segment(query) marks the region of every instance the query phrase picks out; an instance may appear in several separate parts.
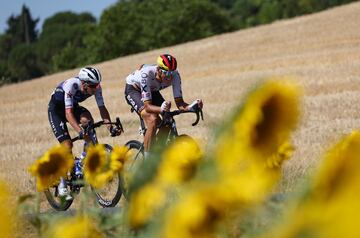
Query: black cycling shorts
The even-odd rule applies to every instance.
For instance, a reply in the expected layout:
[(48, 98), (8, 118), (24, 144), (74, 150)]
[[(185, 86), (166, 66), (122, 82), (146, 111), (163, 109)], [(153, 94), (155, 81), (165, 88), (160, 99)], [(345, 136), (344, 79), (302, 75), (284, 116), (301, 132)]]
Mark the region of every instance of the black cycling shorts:
[[(48, 118), (53, 132), (56, 138), (60, 143), (71, 138), (68, 131), (67, 124), (66, 126), (67, 121), (65, 115), (65, 110), (64, 105), (62, 105), (58, 103), (53, 102), (53, 100), (51, 100), (48, 105)], [(73, 108), (73, 112), (76, 119), (79, 124), (80, 122), (80, 115), (86, 112), (90, 113), (87, 109), (81, 106), (77, 105), (76, 104)]]
[[(128, 84), (126, 84), (125, 91), (125, 98), (128, 104), (140, 115), (140, 113), (143, 109), (144, 108), (144, 104), (142, 100), (141, 99), (141, 92), (133, 86)], [(150, 103), (157, 106), (161, 106), (161, 104), (165, 101), (159, 91), (153, 91), (151, 92), (152, 98), (152, 103)]]

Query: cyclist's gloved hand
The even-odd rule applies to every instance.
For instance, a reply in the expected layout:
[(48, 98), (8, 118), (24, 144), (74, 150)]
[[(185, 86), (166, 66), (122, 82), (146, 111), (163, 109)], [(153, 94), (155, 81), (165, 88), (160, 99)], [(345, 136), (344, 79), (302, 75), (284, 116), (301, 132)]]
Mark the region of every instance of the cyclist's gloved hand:
[(121, 134), (121, 130), (119, 128), (111, 126), (109, 130), (110, 132), (111, 137), (119, 136)]
[(162, 113), (166, 111), (170, 111), (171, 106), (171, 102), (169, 101), (164, 101), (161, 106), (161, 109), (160, 109)]
[(82, 129), (79, 133), (78, 137), (80, 138), (78, 139), (84, 139), (85, 135), (84, 131)]
[(192, 111), (199, 111), (197, 110), (202, 109), (203, 105), (203, 103), (201, 99), (196, 99), (196, 100), (191, 103), (191, 104), (187, 106), (187, 110)]

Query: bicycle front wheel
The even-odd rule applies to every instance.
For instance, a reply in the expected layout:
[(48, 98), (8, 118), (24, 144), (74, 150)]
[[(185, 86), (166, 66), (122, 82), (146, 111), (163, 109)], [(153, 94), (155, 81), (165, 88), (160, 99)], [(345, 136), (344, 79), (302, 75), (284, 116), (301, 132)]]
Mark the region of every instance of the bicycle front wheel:
[(136, 140), (129, 140), (125, 145), (129, 150), (128, 152), (130, 157), (125, 165), (125, 167), (121, 175), (121, 183), (123, 191), (124, 197), (128, 200), (130, 195), (129, 190), (129, 186), (131, 182), (132, 178), (139, 166), (143, 163), (145, 158), (144, 155), (144, 148), (142, 143)]
[[(98, 189), (92, 188), (92, 189), (96, 196), (98, 203), (103, 207), (114, 207), (118, 203), (120, 199), (122, 194), (121, 183), (121, 178), (119, 173), (113, 177), (102, 189)], [(110, 159), (110, 155), (113, 149), (110, 145), (106, 144), (104, 144), (105, 149), (108, 157), (108, 159)]]
[(58, 193), (58, 189), (56, 185), (45, 190), (44, 193), (48, 202), (52, 208), (58, 211), (64, 211), (68, 209), (71, 205), (73, 201), (74, 200), (67, 200), (63, 197), (60, 197)]

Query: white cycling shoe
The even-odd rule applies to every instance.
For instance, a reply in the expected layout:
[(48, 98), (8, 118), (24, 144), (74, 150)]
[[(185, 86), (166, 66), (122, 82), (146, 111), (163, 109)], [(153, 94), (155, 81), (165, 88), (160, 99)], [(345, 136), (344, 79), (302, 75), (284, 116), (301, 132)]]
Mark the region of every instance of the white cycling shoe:
[(60, 197), (65, 197), (65, 200), (68, 201), (73, 200), (73, 198), (70, 194), (68, 189), (65, 187), (60, 187), (60, 184), (58, 188), (58, 193)]

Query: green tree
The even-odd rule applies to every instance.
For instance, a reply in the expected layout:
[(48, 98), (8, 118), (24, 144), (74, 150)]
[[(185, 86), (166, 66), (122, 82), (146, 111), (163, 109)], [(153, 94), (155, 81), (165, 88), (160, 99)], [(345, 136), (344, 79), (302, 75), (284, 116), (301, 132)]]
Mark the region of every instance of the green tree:
[(100, 61), (142, 51), (148, 50), (194, 40), (228, 31), (233, 29), (229, 15), (215, 4), (205, 0), (145, 0), (140, 2), (128, 1), (121, 1), (108, 9), (102, 14), (97, 32), (95, 37), (88, 38), (89, 48), (95, 52), (95, 60)]
[(236, 24), (238, 28), (250, 27), (251, 26), (258, 25), (260, 22), (257, 16), (261, 8), (262, 1), (260, 0), (237, 0), (234, 5), (232, 11), (231, 9), (231, 13), (235, 20)]
[(12, 50), (9, 56), (8, 63), (8, 69), (12, 77), (17, 81), (22, 81), (41, 76), (42, 73), (38, 66), (37, 62), (37, 58), (35, 49), (31, 45), (23, 44), (19, 44)]
[(36, 24), (38, 23), (39, 19), (32, 19), (30, 11), (24, 4), (22, 7), (21, 15), (17, 16), (13, 16), (13, 15), (7, 20), (8, 28), (5, 32), (7, 34), (12, 36), (13, 41), (13, 45), (19, 44), (20, 43), (24, 43), (29, 44), (36, 41), (37, 39), (38, 33), (36, 30)]
[[(88, 34), (95, 32), (96, 24), (96, 19), (89, 13), (84, 13), (78, 14), (70, 12), (61, 12), (45, 20), (41, 34), (38, 43), (37, 47), (42, 64), (42, 70), (48, 73), (79, 66), (79, 58), (85, 49), (85, 45), (84, 40)], [(67, 55), (68, 62), (62, 63), (58, 61), (64, 56), (61, 55)], [(69, 47), (73, 49), (71, 58), (69, 55), (70, 54)]]
[(268, 23), (273, 21), (277, 19), (281, 19), (282, 17), (283, 11), (283, 7), (280, 1), (276, 0), (270, 0), (268, 1), (264, 1), (261, 5), (260, 9), (257, 16), (258, 18), (258, 22), (261, 24)]
[(237, 0), (210, 0), (213, 2), (217, 4), (222, 8), (229, 10), (233, 7), (236, 1)]
[(29, 9), (23, 4), (20, 16), (15, 16), (13, 15), (8, 18), (7, 22), (8, 26), (5, 32), (5, 34), (0, 36), (0, 84), (8, 83), (9, 82), (25, 80), (33, 77), (43, 75), (39, 70), (36, 53), (33, 48), (38, 36), (38, 32), (36, 30), (36, 25), (39, 19), (33, 19)]
[(9, 71), (7, 61), (9, 53), (10, 53), (8, 49), (10, 48), (9, 44), (11, 44), (10, 36), (3, 34), (5, 35), (0, 35), (0, 86), (6, 83), (8, 83), (12, 81), (11, 75)]

